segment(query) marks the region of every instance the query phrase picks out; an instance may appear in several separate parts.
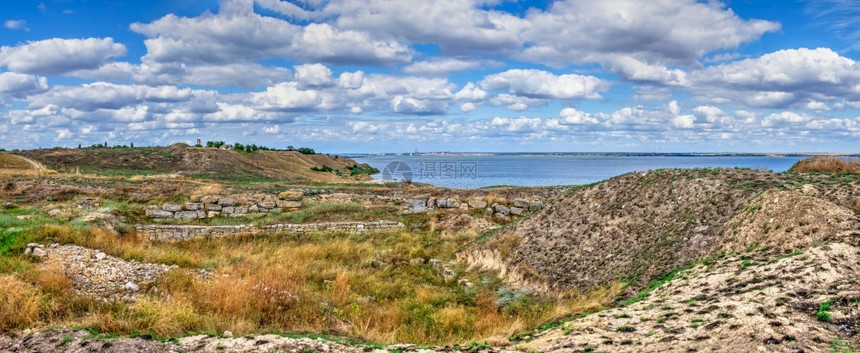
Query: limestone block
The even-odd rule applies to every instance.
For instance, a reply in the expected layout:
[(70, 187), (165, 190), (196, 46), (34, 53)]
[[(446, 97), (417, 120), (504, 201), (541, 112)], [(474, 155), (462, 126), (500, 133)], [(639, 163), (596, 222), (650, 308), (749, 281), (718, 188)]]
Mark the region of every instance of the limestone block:
[(514, 207), (523, 208), (527, 208), (529, 207), (529, 203), (528, 200), (522, 198), (518, 198), (513, 200), (513, 205)]
[(457, 199), (449, 198), (447, 201), (448, 208), (459, 208), (460, 206), (460, 204), (458, 200)]
[(238, 202), (235, 198), (229, 197), (223, 197), (218, 200), (218, 204), (222, 206), (236, 206)]
[(468, 205), (473, 208), (483, 208), (487, 207), (487, 203), (481, 200), (477, 199), (471, 199), (468, 201)]
[(146, 216), (152, 218), (172, 218), (174, 214), (173, 212), (160, 210), (158, 209), (148, 209), (144, 212)]
[(167, 203), (163, 205), (162, 209), (165, 211), (175, 212), (182, 211), (182, 206), (177, 204), (173, 204)]
[(280, 200), (276, 203), (278, 208), (299, 208), (303, 205), (301, 201), (296, 201)]
[(302, 200), (304, 194), (300, 191), (285, 191), (280, 193), (279, 193), (278, 197), (282, 200), (291, 201), (298, 201)]
[(174, 213), (174, 218), (177, 219), (193, 219), (198, 218), (198, 214), (197, 211), (180, 211)]

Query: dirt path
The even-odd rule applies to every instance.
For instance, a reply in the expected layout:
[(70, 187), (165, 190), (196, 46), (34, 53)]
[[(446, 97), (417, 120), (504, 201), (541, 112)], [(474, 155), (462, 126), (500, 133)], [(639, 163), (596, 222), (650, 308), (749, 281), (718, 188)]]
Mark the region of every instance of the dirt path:
[(38, 162), (23, 156), (17, 155), (10, 155), (19, 158), (25, 161), (31, 165), (33, 166), (34, 170), (39, 171), (45, 171), (49, 169), (45, 167), (45, 166)]

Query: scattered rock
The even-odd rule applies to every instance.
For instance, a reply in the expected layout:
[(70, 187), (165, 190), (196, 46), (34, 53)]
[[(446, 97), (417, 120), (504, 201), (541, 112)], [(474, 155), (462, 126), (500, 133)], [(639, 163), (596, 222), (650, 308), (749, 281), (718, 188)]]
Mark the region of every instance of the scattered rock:
[(132, 292), (138, 292), (140, 289), (140, 287), (136, 284), (132, 282), (126, 282), (126, 285), (125, 283), (124, 288)]
[(494, 204), (493, 207), (496, 213), (506, 216), (510, 215), (510, 208), (507, 207), (503, 205), (498, 204)]
[(518, 207), (510, 207), (509, 210), (510, 214), (520, 216), (526, 213), (526, 209)]

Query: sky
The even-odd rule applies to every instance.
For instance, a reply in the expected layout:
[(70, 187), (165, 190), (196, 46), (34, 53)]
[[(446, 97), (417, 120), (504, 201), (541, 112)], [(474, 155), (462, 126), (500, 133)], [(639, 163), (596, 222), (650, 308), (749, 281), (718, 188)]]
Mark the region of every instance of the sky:
[(548, 1), (482, 0), (147, 0), (19, 0), (0, 3), (0, 148), (15, 149), (85, 146), (100, 143), (141, 146), (212, 140), (274, 147), (307, 146), (326, 153), (428, 152), (860, 152), (860, 3), (852, 0), (740, 0), (722, 1), (668, 0), (568, 0)]

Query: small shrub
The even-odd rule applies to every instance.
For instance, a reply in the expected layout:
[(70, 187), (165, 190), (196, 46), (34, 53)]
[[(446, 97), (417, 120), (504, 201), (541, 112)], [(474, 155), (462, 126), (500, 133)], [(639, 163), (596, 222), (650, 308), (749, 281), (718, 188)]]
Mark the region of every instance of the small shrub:
[(334, 171), (334, 169), (328, 166), (323, 165), (322, 167), (313, 167), (309, 168), (313, 171), (320, 172), (330, 172)]

